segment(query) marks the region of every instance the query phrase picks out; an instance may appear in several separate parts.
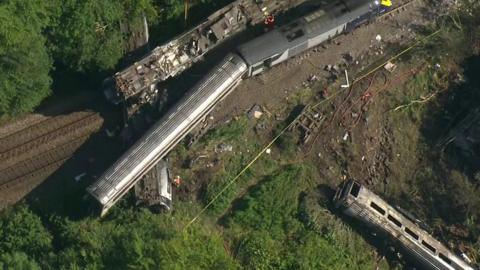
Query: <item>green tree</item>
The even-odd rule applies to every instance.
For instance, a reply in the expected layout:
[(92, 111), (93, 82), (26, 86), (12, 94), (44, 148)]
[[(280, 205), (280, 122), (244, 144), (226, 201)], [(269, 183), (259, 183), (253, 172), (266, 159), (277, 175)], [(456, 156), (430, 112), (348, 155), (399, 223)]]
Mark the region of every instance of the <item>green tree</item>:
[(58, 2), (62, 11), (56, 24), (50, 33), (51, 39), (51, 48), (54, 54), (56, 60), (77, 71), (91, 71), (106, 70), (114, 68), (124, 53), (125, 43), (124, 34), (121, 30), (121, 24), (129, 24), (140, 16), (144, 14), (151, 16), (155, 14), (155, 10), (149, 0), (141, 0), (137, 1), (129, 0), (66, 0)]
[(50, 94), (51, 79), (49, 73), (52, 68), (52, 62), (45, 46), (46, 40), (42, 33), (51, 21), (51, 7), (48, 1), (38, 1), (6, 0), (0, 2), (0, 19), (2, 22), (0, 29), (0, 116), (10, 115), (11, 116), (21, 113), (31, 111), (46, 97)]
[(12, 253), (9, 256), (1, 258), (3, 261), (8, 262), (15, 260), (21, 260), (25, 259), (23, 255), (19, 254), (14, 254), (11, 252), (22, 252), (39, 261), (52, 250), (52, 236), (44, 227), (39, 217), (33, 213), (25, 206), (21, 206), (15, 209), (14, 209), (7, 215), (2, 216), (0, 220), (0, 254)]
[(19, 252), (15, 252), (13, 253), (5, 253), (0, 255), (0, 269), (5, 270), (37, 270), (41, 269), (37, 263), (26, 255), (25, 253)]

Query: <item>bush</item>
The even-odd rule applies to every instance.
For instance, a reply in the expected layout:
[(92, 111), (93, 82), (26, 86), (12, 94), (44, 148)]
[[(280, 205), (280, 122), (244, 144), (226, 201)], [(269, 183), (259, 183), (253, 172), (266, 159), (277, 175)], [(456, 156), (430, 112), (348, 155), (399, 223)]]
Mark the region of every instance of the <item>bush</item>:
[(21, 206), (2, 216), (0, 220), (0, 254), (11, 253), (13, 259), (22, 259), (24, 255), (14, 254), (11, 252), (23, 252), (34, 258), (39, 259), (52, 250), (52, 236), (44, 227), (39, 217), (33, 213), (32, 213), (26, 206)]

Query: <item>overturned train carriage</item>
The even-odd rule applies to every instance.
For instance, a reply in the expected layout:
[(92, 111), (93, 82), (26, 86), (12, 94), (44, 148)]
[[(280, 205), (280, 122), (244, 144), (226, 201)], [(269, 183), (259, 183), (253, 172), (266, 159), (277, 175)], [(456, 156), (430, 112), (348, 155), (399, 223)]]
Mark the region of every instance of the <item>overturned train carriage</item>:
[(141, 138), (110, 167), (93, 185), (89, 186), (87, 190), (101, 205), (102, 216), (144, 175), (180, 141), (186, 136), (189, 131), (209, 113), (216, 103), (228, 94), (241, 79), (247, 68), (243, 60), (236, 55), (230, 54), (225, 58), (188, 92), (185, 97), (162, 118)]
[(336, 192), (334, 199), (335, 206), (345, 214), (361, 221), (376, 231), (384, 234), (396, 241), (397, 244), (421, 266), (427, 269), (454, 269), (471, 270), (475, 269), (458, 256), (451, 251), (427, 232), (419, 227), (415, 222), (398, 211), (365, 187), (354, 181), (350, 180), (343, 183)]

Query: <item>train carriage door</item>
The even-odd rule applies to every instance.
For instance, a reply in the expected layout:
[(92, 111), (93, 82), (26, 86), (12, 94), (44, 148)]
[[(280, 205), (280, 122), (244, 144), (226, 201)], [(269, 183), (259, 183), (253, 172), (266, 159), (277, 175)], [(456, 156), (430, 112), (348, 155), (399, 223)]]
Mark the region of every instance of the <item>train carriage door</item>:
[(264, 62), (260, 62), (258, 63), (257, 63), (253, 65), (252, 65), (251, 69), (250, 76), (254, 76), (262, 72), (263, 72), (264, 68)]
[(355, 196), (353, 197), (358, 197), (360, 189), (361, 188), (359, 184), (355, 182), (353, 182), (351, 192), (350, 190), (350, 195)]
[(258, 74), (271, 67), (276, 64), (276, 61), (283, 55), (279, 53), (278, 54), (274, 54), (274, 55), (268, 58), (262, 62), (257, 63), (252, 66), (251, 71), (251, 76), (257, 75)]

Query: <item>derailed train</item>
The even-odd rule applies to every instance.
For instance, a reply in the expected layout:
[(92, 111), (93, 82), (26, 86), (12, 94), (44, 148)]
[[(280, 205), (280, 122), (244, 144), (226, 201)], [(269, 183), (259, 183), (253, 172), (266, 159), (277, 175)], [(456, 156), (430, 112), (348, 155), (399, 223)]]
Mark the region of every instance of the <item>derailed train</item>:
[(258, 74), (263, 71), (340, 34), (347, 32), (385, 12), (386, 7), (373, 0), (340, 0), (284, 26), (271, 31), (238, 47), (236, 51), (228, 55), (199, 82), (141, 138), (108, 169), (96, 182), (86, 189), (100, 203), (102, 215), (106, 213), (125, 193), (181, 140), (208, 114), (219, 101), (231, 92), (242, 79)]
[(352, 180), (342, 182), (335, 195), (334, 202), (336, 207), (345, 214), (361, 221), (375, 230), (382, 233), (395, 240), (399, 244), (403, 251), (416, 261), (421, 266), (426, 269), (465, 270), (471, 270), (475, 269), (465, 261), (451, 251), (418, 225), (416, 221), (401, 212), (388, 204), (378, 196), (360, 184)]

